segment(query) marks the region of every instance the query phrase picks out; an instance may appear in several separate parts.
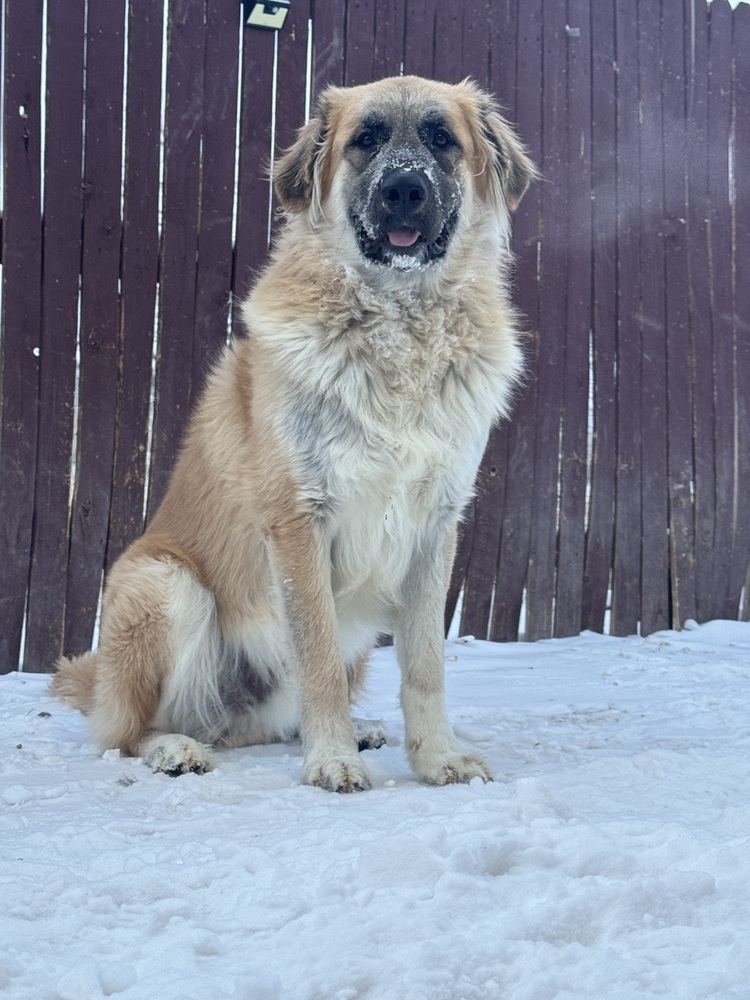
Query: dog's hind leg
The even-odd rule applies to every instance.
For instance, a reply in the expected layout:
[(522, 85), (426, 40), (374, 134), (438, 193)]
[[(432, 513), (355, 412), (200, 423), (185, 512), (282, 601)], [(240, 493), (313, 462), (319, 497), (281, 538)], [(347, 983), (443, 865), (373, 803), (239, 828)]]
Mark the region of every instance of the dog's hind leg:
[(197, 737), (204, 732), (203, 719), (215, 688), (214, 657), (218, 633), (214, 599), (186, 564), (172, 556), (157, 558), (134, 550), (124, 556), (114, 567), (105, 594), (95, 683), (89, 720), (93, 737), (102, 747), (119, 747), (126, 755), (142, 757), (153, 770), (173, 774), (211, 769), (209, 749)]
[[(382, 720), (364, 719), (353, 715), (352, 720), (359, 750), (377, 749), (385, 745), (388, 741), (388, 736), (384, 729)], [(360, 655), (352, 662), (348, 663), (346, 672), (348, 685), (348, 693), (350, 705), (354, 706), (364, 692), (370, 657), (370, 649)]]

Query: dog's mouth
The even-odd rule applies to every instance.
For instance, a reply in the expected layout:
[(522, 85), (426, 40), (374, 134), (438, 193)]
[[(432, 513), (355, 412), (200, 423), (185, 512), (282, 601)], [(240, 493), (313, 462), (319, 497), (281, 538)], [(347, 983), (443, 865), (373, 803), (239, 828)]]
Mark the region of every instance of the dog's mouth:
[(458, 220), (458, 216), (455, 212), (446, 222), (436, 238), (430, 239), (419, 229), (410, 227), (384, 226), (374, 234), (370, 233), (357, 215), (352, 214), (352, 223), (362, 255), (369, 261), (378, 264), (404, 269), (426, 265), (440, 260), (447, 251)]

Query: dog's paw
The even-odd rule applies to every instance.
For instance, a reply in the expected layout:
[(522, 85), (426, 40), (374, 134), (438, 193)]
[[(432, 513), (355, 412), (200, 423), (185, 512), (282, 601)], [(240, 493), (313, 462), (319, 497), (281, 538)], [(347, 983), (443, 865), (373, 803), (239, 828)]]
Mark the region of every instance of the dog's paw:
[(368, 749), (377, 749), (385, 745), (389, 742), (388, 735), (382, 727), (380, 720), (373, 720), (354, 718), (352, 720), (356, 737), (358, 742), (358, 748), (360, 751)]
[(212, 769), (212, 760), (208, 747), (189, 737), (176, 734), (159, 734), (148, 738), (140, 748), (141, 755), (145, 764), (156, 773), (164, 773), (173, 777), (188, 773), (202, 774)]
[(317, 756), (312, 757), (306, 761), (303, 770), (302, 779), (304, 783), (323, 788), (330, 791), (345, 793), (367, 790), (371, 787), (371, 781), (367, 770), (358, 754), (350, 756), (334, 756), (323, 759)]
[(478, 776), (486, 783), (494, 780), (490, 769), (483, 759), (476, 755), (456, 750), (457, 751), (437, 752), (417, 755), (413, 762), (415, 773), (420, 780), (428, 784), (444, 786), (449, 784), (467, 783)]

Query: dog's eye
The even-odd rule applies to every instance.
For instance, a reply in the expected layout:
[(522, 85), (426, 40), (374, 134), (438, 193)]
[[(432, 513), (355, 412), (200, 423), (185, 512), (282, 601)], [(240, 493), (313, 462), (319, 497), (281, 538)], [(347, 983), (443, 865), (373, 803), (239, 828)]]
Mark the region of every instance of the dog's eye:
[(433, 135), (433, 144), (440, 149), (445, 149), (453, 143), (453, 140), (450, 134), (444, 129), (437, 129)]
[(355, 140), (355, 145), (363, 149), (367, 149), (371, 148), (375, 145), (377, 140), (374, 132), (370, 130), (365, 130), (358, 135)]

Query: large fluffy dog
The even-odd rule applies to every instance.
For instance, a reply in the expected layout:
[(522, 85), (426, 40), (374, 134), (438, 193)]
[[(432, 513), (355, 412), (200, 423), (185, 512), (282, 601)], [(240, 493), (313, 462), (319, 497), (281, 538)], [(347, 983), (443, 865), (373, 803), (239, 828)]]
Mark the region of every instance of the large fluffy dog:
[(279, 163), (274, 183), (288, 219), (269, 264), (243, 308), (248, 337), (232, 345), (214, 371), (191, 423), (166, 496), (144, 536), (120, 557), (106, 583), (99, 650), (59, 664), (55, 691), (88, 713), (94, 738), (172, 774), (210, 768), (209, 744), (237, 746), (301, 736), (304, 750), (303, 780), (332, 790), (354, 791), (370, 785), (349, 709), (362, 683), (370, 649), (379, 634), (393, 632), (401, 670), (407, 753), (417, 777), (434, 785), (492, 777), (485, 763), (456, 744), (444, 707), (443, 610), (460, 513), (470, 493), (490, 427), (505, 410), (522, 365), (507, 288), (509, 216), (535, 172), (523, 148), (488, 96), (469, 81), (453, 86), (408, 76), (323, 93), (314, 116)]

